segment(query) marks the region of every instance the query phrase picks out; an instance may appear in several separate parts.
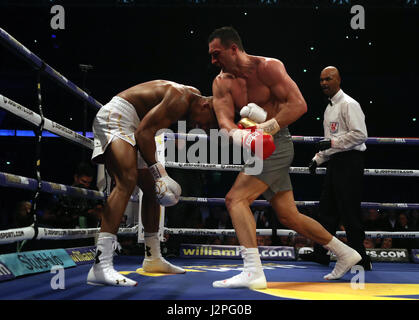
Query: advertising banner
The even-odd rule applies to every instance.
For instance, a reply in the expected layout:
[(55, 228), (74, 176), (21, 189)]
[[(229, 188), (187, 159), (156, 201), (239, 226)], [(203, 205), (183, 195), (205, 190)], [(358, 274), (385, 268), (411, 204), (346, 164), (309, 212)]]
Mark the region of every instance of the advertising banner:
[[(242, 259), (240, 252), (240, 246), (211, 245), (193, 244), (182, 244), (180, 248), (180, 257), (187, 258), (215, 258), (238, 259)], [(261, 260), (295, 260), (295, 252), (293, 247), (279, 246), (261, 246), (258, 247), (261, 258)]]
[(68, 254), (71, 258), (76, 264), (76, 265), (91, 264), (94, 262), (95, 258), (95, 247), (93, 246), (90, 246), (86, 247), (82, 247), (65, 249)]
[(76, 264), (64, 249), (54, 249), (52, 250), (32, 251), (0, 255), (0, 263), (3, 263), (13, 274), (16, 277), (23, 275), (50, 271), (52, 266), (60, 266), (66, 268), (76, 266)]
[(3, 281), (11, 279), (15, 278), (14, 277), (14, 275), (12, 273), (4, 264), (0, 263), (0, 282)]
[(412, 257), (412, 261), (415, 263), (419, 263), (419, 249), (412, 249), (411, 253)]

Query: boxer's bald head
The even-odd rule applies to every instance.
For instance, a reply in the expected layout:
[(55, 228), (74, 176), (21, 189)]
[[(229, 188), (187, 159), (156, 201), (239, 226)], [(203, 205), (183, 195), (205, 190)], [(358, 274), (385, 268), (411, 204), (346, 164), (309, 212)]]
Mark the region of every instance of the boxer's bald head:
[(320, 78), (320, 85), (324, 94), (331, 98), (332, 97), (340, 90), (341, 77), (337, 68), (333, 66), (328, 66), (321, 71)]
[(189, 129), (197, 127), (202, 129), (207, 132), (212, 128), (218, 128), (218, 124), (215, 113), (213, 107), (213, 96), (204, 96), (194, 93), (189, 112), (188, 123)]

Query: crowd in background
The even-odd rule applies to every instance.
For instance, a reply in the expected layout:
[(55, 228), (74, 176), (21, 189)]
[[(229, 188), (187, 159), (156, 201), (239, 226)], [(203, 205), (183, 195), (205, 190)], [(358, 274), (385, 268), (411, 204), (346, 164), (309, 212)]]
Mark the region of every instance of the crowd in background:
[[(18, 189), (3, 189), (3, 195), (8, 195), (2, 198), (2, 202), (0, 230), (20, 228), (27, 227), (35, 224), (36, 226), (57, 229), (95, 228), (99, 227), (104, 204), (104, 200), (95, 200), (78, 197), (71, 197), (64, 194), (53, 194), (41, 192), (35, 201), (34, 192), (23, 191)], [(5, 244), (0, 247), (0, 252), (5, 253), (19, 251), (37, 250), (42, 249), (86, 246), (95, 244), (95, 238), (88, 238), (84, 239), (64, 240), (31, 240), (18, 243)], [(67, 184), (73, 187), (80, 188), (97, 190), (95, 184), (96, 168), (89, 163), (85, 162), (76, 163), (70, 179)]]
[[(43, 193), (38, 201), (35, 214), (38, 226), (67, 229), (82, 228), (95, 228), (100, 226), (100, 219), (104, 203), (100, 201)], [(176, 206), (166, 208), (165, 215), (165, 228), (218, 229), (233, 229), (232, 221), (225, 206), (193, 203), (179, 202)], [(225, 173), (174, 169), (168, 169), (170, 175), (182, 185), (182, 196), (217, 198), (223, 198), (234, 180), (235, 173), (223, 172)], [(419, 210), (413, 210), (387, 209), (383, 210), (362, 208), (365, 231), (386, 231), (390, 232), (419, 231)], [(233, 236), (189, 236), (166, 235), (165, 247), (174, 254), (181, 243), (186, 243), (220, 245), (239, 245), (237, 238)], [(1, 230), (30, 226), (34, 221), (34, 213), (32, 209), (32, 198), (16, 200), (12, 207), (12, 212), (7, 221), (2, 221)], [(313, 242), (301, 236), (267, 236), (257, 235), (258, 246), (292, 246), (297, 250), (302, 247), (313, 247)], [(391, 238), (367, 238), (363, 241), (366, 249), (383, 248), (404, 248), (408, 249), (419, 248), (419, 239)], [(280, 224), (272, 208), (268, 206), (251, 206), (257, 229), (288, 229)], [(75, 168), (71, 185), (80, 188), (96, 189), (94, 181), (96, 174), (96, 169), (87, 163), (80, 163)], [(139, 252), (133, 248), (137, 243), (137, 238), (121, 237), (121, 244), (127, 248), (127, 252)], [(300, 212), (316, 219), (318, 212), (318, 206), (299, 207)], [(94, 239), (67, 241), (66, 246), (89, 245), (94, 244)], [(63, 244), (56, 240), (51, 240), (49, 245), (62, 246)], [(339, 237), (345, 242), (345, 237)], [(339, 230), (344, 231), (343, 225)]]
[[(70, 197), (66, 195), (42, 193), (37, 201), (36, 211), (33, 212), (32, 207), (33, 199), (29, 198), (16, 201), (14, 209), (14, 213), (10, 222), (14, 228), (25, 227), (31, 225), (34, 221), (34, 215), (35, 213), (37, 225), (45, 227), (66, 229), (83, 228), (94, 228), (99, 225), (101, 212), (103, 208), (103, 201), (76, 197)], [(82, 163), (78, 164), (74, 171), (72, 184), (69, 184), (73, 187), (89, 189), (95, 189), (93, 180), (96, 175), (94, 167), (87, 163)]]
[[(225, 206), (221, 205), (210, 205), (182, 203), (172, 208), (167, 208), (165, 226), (169, 228), (218, 229), (233, 229), (232, 221)], [(363, 222), (366, 231), (383, 231), (390, 232), (419, 231), (419, 210), (403, 209), (378, 209), (362, 208)], [(206, 174), (201, 171), (179, 170), (173, 169), (169, 174), (178, 175), (182, 185), (182, 195), (213, 198), (223, 198), (231, 184), (227, 183), (229, 177), (224, 173), (213, 174), (215, 173)], [(257, 240), (259, 246), (291, 246), (297, 249), (304, 247), (313, 247), (312, 241), (301, 236), (266, 236), (258, 235)], [(371, 238), (367, 236), (364, 243), (366, 249), (391, 248), (404, 248), (408, 249), (419, 248), (419, 239), (393, 238)], [(271, 206), (251, 206), (257, 229), (288, 229), (280, 224)], [(239, 245), (237, 238), (232, 236), (169, 236), (177, 239), (178, 242), (220, 245)], [(318, 206), (298, 207), (301, 213), (317, 219), (318, 211)], [(346, 243), (346, 237), (339, 237)], [(340, 231), (345, 231), (341, 224)], [(201, 184), (204, 188), (196, 188)], [(225, 183), (219, 183), (222, 178)]]
[[(384, 210), (372, 209), (363, 209), (363, 221), (366, 231), (381, 231), (390, 232), (419, 231), (419, 210), (400, 210), (388, 209)], [(202, 207), (201, 210), (196, 212), (195, 218), (189, 220), (188, 228), (201, 229), (233, 229), (232, 223), (227, 210), (222, 206), (215, 206), (211, 207)], [(267, 236), (257, 235), (258, 246), (291, 246), (296, 248), (297, 250), (302, 247), (313, 247), (312, 241), (300, 235), (294, 236)], [(419, 248), (419, 243), (418, 239), (395, 238), (371, 238), (367, 236), (364, 242), (365, 249), (392, 248), (404, 248), (408, 249)], [(256, 223), (257, 229), (269, 229), (273, 230), (282, 229), (288, 229), (279, 223), (271, 207), (259, 206), (251, 207)], [(196, 243), (218, 245), (239, 245), (236, 237), (228, 236), (220, 236), (196, 237), (188, 236), (183, 241), (192, 241)], [(309, 216), (315, 219), (318, 213), (318, 207), (305, 207), (299, 208), (301, 213)], [(167, 227), (182, 228), (182, 226), (176, 225), (169, 226)], [(346, 237), (338, 237), (345, 242), (347, 242)], [(342, 225), (339, 228), (340, 231), (346, 231)], [(181, 215), (181, 211), (175, 213)], [(189, 214), (193, 211), (188, 210)]]

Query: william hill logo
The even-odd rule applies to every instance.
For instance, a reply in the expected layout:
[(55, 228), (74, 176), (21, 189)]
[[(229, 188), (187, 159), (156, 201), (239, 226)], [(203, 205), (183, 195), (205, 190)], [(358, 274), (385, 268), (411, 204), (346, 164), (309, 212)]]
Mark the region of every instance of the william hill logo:
[[(180, 256), (186, 258), (218, 258), (237, 259), (241, 259), (240, 246), (209, 245), (191, 244), (182, 244), (180, 250)], [(258, 247), (261, 259), (264, 260), (295, 260), (295, 253), (293, 247), (277, 246), (261, 246)]]
[(224, 246), (214, 245), (210, 246), (206, 245), (195, 245), (183, 244), (180, 249), (180, 253), (181, 257), (205, 257), (209, 258), (210, 257), (218, 257), (237, 258), (241, 258), (240, 251), (240, 246)]
[(74, 262), (75, 260), (76, 264), (78, 262), (83, 262), (87, 261), (89, 262), (94, 260), (94, 252), (90, 252), (84, 253), (81, 252), (76, 250), (77, 251), (72, 251), (72, 253), (70, 255)]
[(88, 247), (84, 247), (67, 249), (66, 250), (69, 255), (72, 259), (77, 265), (86, 264), (93, 262), (95, 259), (95, 248), (92, 246)]

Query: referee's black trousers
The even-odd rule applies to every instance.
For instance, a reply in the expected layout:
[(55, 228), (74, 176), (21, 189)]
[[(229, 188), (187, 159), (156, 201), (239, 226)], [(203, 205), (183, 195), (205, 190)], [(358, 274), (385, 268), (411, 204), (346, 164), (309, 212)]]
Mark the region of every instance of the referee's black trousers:
[[(332, 155), (327, 164), (327, 172), (325, 178), (319, 205), (319, 217), (318, 221), (334, 236), (340, 224), (344, 226), (349, 246), (358, 251), (363, 258), (366, 256), (365, 249), (363, 242), (365, 238), (364, 228), (362, 222), (362, 214), (361, 207), (364, 167), (364, 152), (352, 150), (351, 151), (341, 152)], [(315, 245), (315, 251), (320, 254), (324, 254), (328, 251), (319, 245)]]

